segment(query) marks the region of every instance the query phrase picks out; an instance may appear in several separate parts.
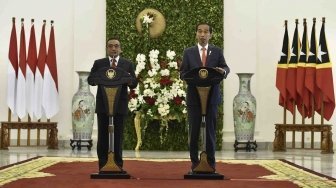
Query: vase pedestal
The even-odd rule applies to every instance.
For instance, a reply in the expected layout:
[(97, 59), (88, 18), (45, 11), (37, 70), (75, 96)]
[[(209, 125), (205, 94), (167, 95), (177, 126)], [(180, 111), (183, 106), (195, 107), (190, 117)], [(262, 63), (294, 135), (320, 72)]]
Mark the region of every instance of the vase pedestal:
[[(80, 151), (82, 147), (87, 147), (88, 150), (91, 150), (92, 146), (93, 146), (92, 141), (92, 139), (88, 140), (74, 139), (70, 139), (70, 145), (73, 151), (77, 146), (78, 151), (79, 149)], [(83, 144), (84, 142), (84, 146)], [(86, 143), (88, 144), (85, 144)]]
[(251, 141), (244, 142), (235, 140), (234, 146), (235, 150), (236, 153), (239, 150), (244, 150), (248, 152), (250, 152), (252, 150), (256, 151), (257, 149), (257, 145), (256, 141), (251, 142)]

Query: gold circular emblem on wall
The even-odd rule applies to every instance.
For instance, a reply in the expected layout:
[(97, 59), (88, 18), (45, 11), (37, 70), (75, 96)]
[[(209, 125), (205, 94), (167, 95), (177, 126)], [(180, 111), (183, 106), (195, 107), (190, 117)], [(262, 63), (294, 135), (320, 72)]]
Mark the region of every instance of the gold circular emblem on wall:
[(139, 13), (136, 19), (136, 28), (139, 33), (141, 33), (142, 29), (142, 23), (141, 18), (145, 15), (149, 13), (154, 15), (154, 21), (150, 24), (149, 29), (149, 34), (151, 38), (156, 38), (160, 36), (161, 36), (164, 31), (166, 26), (166, 22), (164, 17), (158, 10), (150, 8), (146, 8), (148, 9), (145, 9)]
[(206, 79), (208, 76), (208, 70), (206, 69), (200, 69), (199, 72), (199, 77), (202, 79)]
[(106, 77), (110, 79), (114, 79), (116, 75), (116, 71), (113, 69), (108, 69), (106, 72)]

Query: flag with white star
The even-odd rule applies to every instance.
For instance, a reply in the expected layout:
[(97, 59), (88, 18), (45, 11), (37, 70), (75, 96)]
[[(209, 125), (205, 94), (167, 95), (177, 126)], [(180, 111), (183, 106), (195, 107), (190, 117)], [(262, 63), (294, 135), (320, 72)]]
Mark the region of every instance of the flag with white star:
[(306, 19), (304, 19), (303, 26), (302, 44), (300, 52), (299, 61), (297, 65), (296, 85), (297, 95), (297, 106), (298, 110), (302, 116), (303, 117), (311, 117), (311, 114), (312, 115), (310, 106), (311, 106), (310, 102), (310, 98), (308, 90), (305, 87), (305, 71), (307, 60), (307, 59), (309, 52), (308, 36), (307, 29), (307, 24)]
[(296, 25), (293, 37), (290, 58), (288, 65), (287, 73), (286, 78), (286, 88), (288, 93), (287, 98), (287, 109), (294, 115), (297, 96), (296, 85), (296, 79), (297, 65), (299, 60), (300, 46), (301, 44), (298, 32), (298, 20), (296, 20)]
[(332, 64), (330, 61), (327, 44), (325, 33), (325, 21), (323, 18), (323, 21), (320, 33), (318, 59), (316, 67), (316, 79), (317, 91), (315, 96), (316, 106), (316, 111), (328, 121), (331, 117), (333, 113), (335, 106), (335, 102), (333, 82), (332, 68)]
[(285, 31), (283, 39), (282, 52), (281, 50), (280, 60), (279, 60), (277, 65), (276, 80), (276, 86), (280, 93), (279, 98), (279, 105), (283, 106), (284, 108), (286, 105), (287, 92), (286, 87), (286, 80), (287, 66), (289, 55), (289, 41), (287, 25), (287, 19), (285, 22)]
[[(305, 69), (305, 87), (308, 91), (308, 99), (305, 99), (311, 101), (314, 96), (315, 92), (316, 85), (315, 81), (316, 73), (317, 53), (316, 42), (316, 37), (315, 30), (316, 18), (313, 19), (313, 24), (311, 32), (310, 47), (308, 58)], [(308, 110), (308, 114), (310, 111), (311, 115), (312, 117), (314, 113), (314, 110), (311, 110), (314, 108), (314, 104), (311, 102), (309, 102)]]

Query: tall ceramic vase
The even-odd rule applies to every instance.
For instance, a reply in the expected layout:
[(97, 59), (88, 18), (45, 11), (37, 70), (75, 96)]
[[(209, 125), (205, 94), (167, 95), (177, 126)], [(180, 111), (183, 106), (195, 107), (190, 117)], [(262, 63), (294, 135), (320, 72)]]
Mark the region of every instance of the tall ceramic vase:
[(89, 140), (93, 140), (91, 139), (92, 133), (94, 120), (95, 106), (95, 101), (94, 96), (90, 91), (89, 85), (87, 81), (88, 75), (89, 77), (89, 72), (81, 71), (77, 71), (79, 78), (79, 86), (78, 90), (74, 95), (72, 99), (72, 121), (73, 139), (76, 140), (83, 140), (81, 141)]
[(241, 143), (248, 142), (253, 142), (254, 138), (255, 123), (256, 113), (256, 101), (255, 97), (251, 94), (250, 87), (251, 78), (254, 73), (237, 73), (239, 80), (240, 85), (238, 94), (235, 97), (233, 101), (233, 109), (234, 123), (234, 127), (236, 142)]

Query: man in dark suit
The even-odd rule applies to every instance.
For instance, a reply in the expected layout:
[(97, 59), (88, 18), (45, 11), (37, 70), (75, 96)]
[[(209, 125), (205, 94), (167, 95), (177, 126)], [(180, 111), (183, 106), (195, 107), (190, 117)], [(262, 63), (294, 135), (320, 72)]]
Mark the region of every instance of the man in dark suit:
[[(133, 65), (130, 61), (119, 56), (121, 52), (121, 45), (119, 40), (117, 37), (113, 37), (107, 40), (107, 51), (108, 57), (96, 60), (95, 61), (91, 70), (90, 74), (88, 78), (88, 83), (93, 86), (98, 85), (95, 82), (94, 75), (97, 71), (103, 67), (111, 67), (115, 66), (124, 70), (130, 74), (133, 79), (127, 85), (123, 85), (120, 91), (120, 95), (119, 100), (116, 105), (117, 105), (115, 115), (113, 116), (114, 124), (114, 149), (115, 161), (117, 165), (121, 168), (123, 167), (122, 150), (122, 146), (124, 123), (124, 119), (128, 112), (128, 94), (127, 87), (132, 89), (136, 87), (138, 82), (137, 81), (134, 70)], [(100, 86), (98, 86), (96, 97), (96, 110), (98, 122), (98, 132), (97, 151), (99, 162), (99, 170), (106, 164), (108, 155), (109, 143), (108, 126), (109, 124), (108, 109), (106, 109), (104, 104), (102, 90), (104, 89)]]
[[(188, 48), (184, 50), (183, 59), (180, 69), (181, 77), (183, 79), (185, 74), (192, 69), (203, 66), (204, 67), (212, 67), (223, 75), (224, 79), (229, 74), (230, 70), (225, 61), (222, 49), (209, 44), (208, 43), (212, 36), (212, 27), (207, 23), (201, 23), (196, 26), (196, 36), (198, 43), (197, 45)], [(190, 154), (190, 158), (192, 163), (191, 170), (195, 168), (199, 162), (198, 151), (198, 142), (200, 133), (201, 117), (201, 109), (200, 100), (195, 86), (188, 85), (187, 90), (187, 106), (190, 140), (189, 146)], [(218, 111), (218, 105), (221, 101), (220, 84), (212, 85), (209, 95), (207, 107), (206, 122), (206, 149), (208, 164), (215, 169), (215, 159), (216, 137), (216, 119)]]

